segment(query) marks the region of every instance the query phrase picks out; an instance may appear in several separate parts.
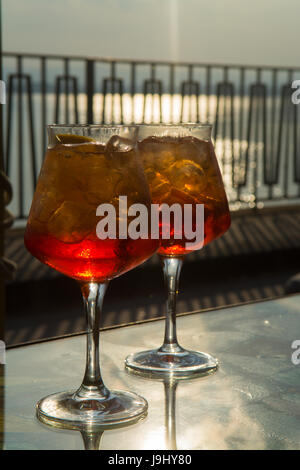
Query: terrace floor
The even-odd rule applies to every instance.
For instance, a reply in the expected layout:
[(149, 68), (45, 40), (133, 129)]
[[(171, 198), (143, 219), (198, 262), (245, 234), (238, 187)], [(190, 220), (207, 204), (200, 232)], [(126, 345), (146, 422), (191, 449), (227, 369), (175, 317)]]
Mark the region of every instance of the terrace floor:
[[(255, 211), (233, 214), (231, 227), (225, 235), (200, 251), (192, 253), (186, 257), (181, 277), (180, 292), (178, 300), (178, 313), (211, 308), (281, 296), (290, 290), (288, 280), (299, 272), (300, 246), (300, 207), (291, 207), (274, 210)], [(17, 263), (18, 269), (14, 279), (7, 284), (6, 345), (18, 344), (85, 331), (85, 321), (79, 288), (73, 280), (69, 279), (44, 265), (31, 256), (26, 250), (23, 243), (23, 230), (11, 229), (6, 236), (6, 256)], [(103, 328), (161, 317), (164, 315), (165, 296), (162, 273), (157, 255), (141, 266), (112, 282), (106, 294), (103, 317), (101, 323)]]

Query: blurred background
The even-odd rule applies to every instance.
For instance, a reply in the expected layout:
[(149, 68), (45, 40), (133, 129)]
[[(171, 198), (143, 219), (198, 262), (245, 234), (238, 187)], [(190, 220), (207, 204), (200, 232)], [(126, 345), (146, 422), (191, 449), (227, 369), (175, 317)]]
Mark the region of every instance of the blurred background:
[[(203, 249), (187, 256), (181, 278), (181, 290), (178, 301), (178, 312), (182, 313), (277, 297), (300, 290), (298, 277), (300, 253), (300, 157), (299, 106), (292, 103), (293, 81), (300, 78), (299, 53), (298, 0), (253, 0), (249, 2), (237, 0), (61, 0), (2, 0), (2, 78), (6, 85), (6, 103), (2, 106), (2, 169), (10, 181), (2, 174), (2, 186), (7, 214), (2, 214), (6, 229), (0, 245), (2, 260), (2, 304), (5, 296), (5, 340), (9, 346), (84, 331), (85, 325), (80, 292), (76, 283), (38, 262), (24, 249), (23, 234), (35, 186), (47, 143), (45, 125), (53, 123), (74, 123), (209, 122), (213, 124), (213, 139), (232, 213), (232, 226), (226, 234)], [(155, 257), (143, 265), (112, 282), (106, 296), (102, 327), (108, 327), (163, 317), (165, 296), (159, 260)], [(11, 224), (9, 213), (15, 218)]]

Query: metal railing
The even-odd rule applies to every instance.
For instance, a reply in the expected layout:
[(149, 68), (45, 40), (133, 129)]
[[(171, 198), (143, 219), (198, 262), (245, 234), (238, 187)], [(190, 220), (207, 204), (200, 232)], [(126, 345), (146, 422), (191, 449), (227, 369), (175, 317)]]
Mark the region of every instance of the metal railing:
[(7, 104), (5, 108), (5, 157), (6, 172), (13, 182), (15, 198), (11, 209), (18, 219), (26, 219), (46, 145), (45, 125), (52, 123), (86, 123), (197, 122), (210, 122), (214, 124), (213, 135), (216, 150), (232, 209), (259, 207), (284, 201), (300, 202), (299, 106), (292, 104), (292, 81), (300, 78), (300, 67), (291, 68), (213, 64), (156, 62), (106, 59), (89, 57), (4, 53), (4, 79), (7, 85)]

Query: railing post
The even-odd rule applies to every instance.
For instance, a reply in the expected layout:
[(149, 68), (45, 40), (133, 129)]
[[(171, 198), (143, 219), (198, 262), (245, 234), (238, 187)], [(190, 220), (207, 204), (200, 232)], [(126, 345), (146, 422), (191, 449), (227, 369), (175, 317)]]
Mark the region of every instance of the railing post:
[[(4, 257), (4, 240), (5, 230), (11, 226), (13, 222), (13, 215), (5, 208), (11, 202), (12, 196), (12, 187), (9, 180), (4, 172), (4, 157), (3, 134), (3, 121), (2, 104), (0, 104), (0, 341), (5, 340), (5, 280), (13, 277), (13, 274), (16, 269), (15, 263)], [(1, 27), (1, 0), (0, 1), (0, 81), (2, 78), (2, 62)], [(0, 360), (0, 402), (1, 400), (1, 362)], [(1, 402), (0, 404), (0, 415), (1, 413)], [(1, 418), (0, 420), (0, 426), (1, 424)]]
[(87, 123), (91, 124), (95, 123), (94, 122), (93, 103), (95, 79), (94, 71), (95, 67), (94, 68), (95, 64), (94, 60), (88, 59), (86, 62), (86, 83), (87, 105), (87, 112), (86, 117)]
[[(2, 277), (0, 271), (0, 339), (4, 339), (4, 315), (5, 305), (4, 307), (5, 300), (5, 296), (4, 277)], [(4, 230), (3, 226), (4, 216), (4, 189), (3, 190), (0, 184), (0, 261), (4, 253)], [(3, 121), (2, 104), (0, 104), (0, 173), (4, 171), (4, 159), (3, 136)], [(1, 17), (1, 0), (0, 1), (0, 80), (2, 80), (2, 40)]]
[[(0, 364), (0, 411), (1, 415), (0, 424), (0, 449), (3, 450), (4, 440), (4, 414), (5, 410), (4, 399), (4, 366)], [(4, 296), (5, 292), (4, 281), (4, 277), (2, 277), (0, 272), (0, 340), (4, 339), (4, 321), (5, 301)], [(4, 229), (1, 228), (2, 221), (4, 220), (4, 190), (2, 190), (0, 184), (0, 260), (3, 255), (4, 247)], [(3, 126), (2, 105), (0, 102), (0, 175), (4, 168), (4, 160), (3, 137)], [(0, 81), (2, 78), (2, 39), (1, 6), (1, 0), (0, 1)]]

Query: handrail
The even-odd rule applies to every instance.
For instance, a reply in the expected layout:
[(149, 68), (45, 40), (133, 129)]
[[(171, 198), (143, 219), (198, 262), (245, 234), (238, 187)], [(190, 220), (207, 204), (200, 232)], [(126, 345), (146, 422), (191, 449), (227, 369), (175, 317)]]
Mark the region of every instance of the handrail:
[(288, 65), (290, 66), (267, 65), (243, 64), (211, 62), (200, 62), (178, 61), (172, 61), (156, 60), (154, 61), (142, 59), (118, 58), (108, 57), (92, 56), (70, 55), (48, 54), (21, 52), (5, 51), (7, 52), (3, 52), (3, 57), (14, 57), (18, 55), (27, 58), (41, 58), (61, 60), (67, 59), (74, 60), (89, 60), (110, 63), (114, 62), (122, 64), (127, 63), (131, 63), (143, 65), (147, 65), (153, 63), (156, 65), (177, 66), (182, 66), (205, 67), (222, 68), (226, 67), (231, 69), (236, 68), (258, 69), (271, 70), (285, 70), (300, 71), (300, 66)]

